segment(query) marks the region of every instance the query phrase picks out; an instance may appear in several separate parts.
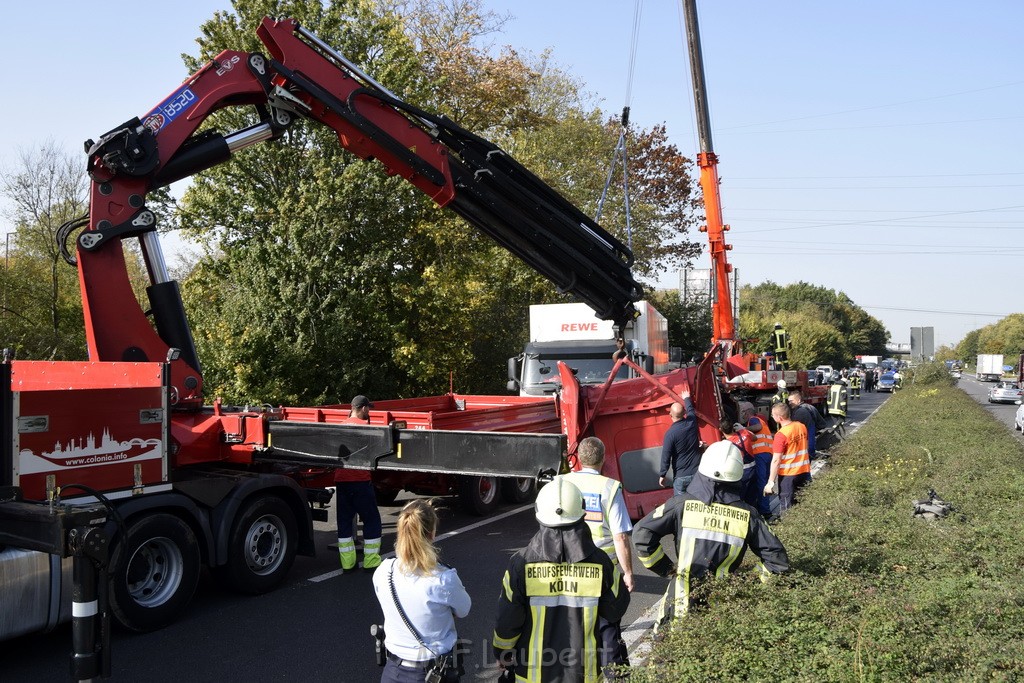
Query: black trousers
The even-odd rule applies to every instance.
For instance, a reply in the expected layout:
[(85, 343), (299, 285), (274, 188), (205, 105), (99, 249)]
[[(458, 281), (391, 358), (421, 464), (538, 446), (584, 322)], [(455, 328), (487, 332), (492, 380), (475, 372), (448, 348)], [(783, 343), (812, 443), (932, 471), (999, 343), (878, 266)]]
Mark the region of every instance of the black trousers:
[(610, 622), (599, 616), (597, 627), (600, 646), (599, 664), (607, 671), (607, 667), (614, 665), (623, 665), (628, 667), (629, 663), (626, 645), (622, 637), (621, 628), (621, 621), (615, 622)]

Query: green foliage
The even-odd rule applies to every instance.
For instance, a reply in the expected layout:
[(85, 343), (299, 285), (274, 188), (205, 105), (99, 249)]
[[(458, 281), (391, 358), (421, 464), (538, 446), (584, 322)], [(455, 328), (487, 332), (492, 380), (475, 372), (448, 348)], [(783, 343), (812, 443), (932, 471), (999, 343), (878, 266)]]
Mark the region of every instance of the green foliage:
[(709, 350), (712, 333), (712, 316), (710, 307), (704, 304), (684, 303), (677, 290), (661, 290), (650, 293), (647, 298), (657, 310), (665, 316), (668, 322), (669, 345), (675, 347), (680, 347), (682, 351), (682, 359), (688, 360), (695, 356), (700, 358)]
[(82, 322), (82, 307), (77, 275), (60, 257), (55, 239), (58, 228), (66, 221), (85, 214), (85, 191), (79, 160), (64, 153), (52, 143), (46, 143), (38, 148), (21, 152), (18, 167), (1, 174), (0, 190), (12, 206), (9, 217), (14, 229), (4, 237), (4, 266), (0, 278), (2, 297), (0, 345), (14, 349), (18, 358), (54, 360), (79, 359), (85, 355), (85, 338)]
[[(955, 388), (917, 384), (894, 395), (856, 435), (833, 452), (830, 470), (818, 478), (776, 530), (786, 546), (794, 571), (762, 586), (750, 572), (703, 585), (709, 606), (692, 612), (653, 650), (647, 666), (634, 669), (632, 681), (700, 680), (705, 681), (1009, 681), (1024, 678), (1024, 598), (1019, 579), (1024, 560), (1018, 522), (1024, 515), (1024, 447), (982, 407)], [(912, 500), (926, 498), (930, 488), (956, 507), (948, 518), (931, 521), (912, 517)]]
[(958, 356), (967, 361), (973, 362), (978, 354), (1002, 354), (1008, 357), (1007, 362), (1011, 363), (1019, 354), (1024, 353), (1024, 314), (1016, 313), (1005, 317), (997, 322), (974, 331), (969, 332), (956, 348)]
[[(437, 209), (411, 186), (341, 149), (333, 132), (300, 120), (276, 144), (260, 146), (198, 176), (182, 199), (175, 221), (205, 243), (205, 254), (182, 286), (209, 392), (233, 401), (306, 403), (349, 399), (354, 393), (393, 397), (445, 391), (454, 372), (456, 391), (503, 393), (505, 359), (519, 351), (526, 339), (528, 304), (564, 300), (547, 282), (455, 216)], [(598, 109), (588, 106), (572, 80), (556, 68), (532, 67), (510, 49), (492, 57), (474, 41), (501, 25), (474, 0), (424, 1), (399, 6), (406, 14), (391, 14), (388, 3), (359, 0), (326, 3), (235, 0), (234, 13), (219, 12), (201, 27), (200, 56), (186, 60), (193, 69), (224, 48), (262, 50), (254, 30), (263, 15), (292, 16), (410, 103), (446, 115), (504, 146), (528, 167), (587, 211), (599, 194), (617, 133)], [(693, 222), (691, 183), (685, 160), (658, 129), (635, 133), (643, 172), (633, 183), (633, 234), (639, 273), (653, 273), (697, 250), (681, 236)], [(254, 123), (254, 112), (225, 111), (212, 118), (208, 126), (231, 131)], [(625, 241), (614, 196), (605, 226)]]
[(883, 324), (860, 308), (844, 293), (803, 282), (783, 286), (767, 281), (758, 285), (742, 287), (740, 293), (740, 334), (745, 338), (759, 339), (758, 351), (771, 351), (772, 330), (775, 322), (781, 322), (791, 336), (793, 347), (790, 356), (791, 366), (799, 368), (812, 368), (822, 363), (844, 368), (857, 354), (884, 355), (888, 334)]
[(980, 352), (979, 347), (980, 329), (974, 330), (966, 334), (964, 338), (956, 347), (956, 352), (959, 358), (967, 362), (973, 363), (976, 357)]
[(936, 361), (919, 364), (904, 373), (904, 386), (912, 383), (918, 386), (955, 386), (957, 382), (952, 376), (943, 362)]

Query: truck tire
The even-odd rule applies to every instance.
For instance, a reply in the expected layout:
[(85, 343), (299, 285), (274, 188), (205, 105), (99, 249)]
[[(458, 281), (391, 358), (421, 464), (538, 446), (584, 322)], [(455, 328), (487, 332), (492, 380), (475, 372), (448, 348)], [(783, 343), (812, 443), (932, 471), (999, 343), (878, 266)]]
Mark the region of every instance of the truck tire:
[(237, 592), (249, 594), (262, 594), (274, 589), (285, 579), (295, 559), (297, 546), (298, 532), (294, 513), (286, 503), (276, 496), (265, 495), (254, 498), (243, 507), (234, 524), (228, 541), (227, 564), (215, 569), (216, 578), (226, 587)]
[(537, 494), (537, 487), (536, 480), (532, 478), (503, 478), (501, 481), (501, 490), (504, 500), (509, 503), (516, 504), (521, 504), (533, 501)]
[(187, 523), (175, 515), (160, 513), (147, 515), (132, 522), (123, 541), (115, 545), (111, 556), (110, 591), (110, 605), (116, 620), (126, 629), (142, 632), (158, 629), (174, 621), (189, 603), (196, 589), (199, 577), (201, 560), (197, 539)]
[(468, 475), (461, 477), (459, 484), (459, 495), (465, 509), (471, 514), (478, 516), (486, 516), (492, 513), (498, 506), (500, 502), (498, 478), (489, 476), (472, 476)]

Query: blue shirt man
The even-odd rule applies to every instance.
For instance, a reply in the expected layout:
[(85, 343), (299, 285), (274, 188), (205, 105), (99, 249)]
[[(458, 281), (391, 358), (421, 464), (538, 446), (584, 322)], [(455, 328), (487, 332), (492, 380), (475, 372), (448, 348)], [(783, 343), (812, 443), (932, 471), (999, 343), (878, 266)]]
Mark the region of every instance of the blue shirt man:
[(670, 413), (673, 423), (666, 432), (663, 444), (659, 476), (659, 484), (663, 487), (667, 485), (666, 479), (669, 467), (673, 470), (673, 489), (675, 495), (681, 495), (689, 484), (697, 470), (700, 461), (699, 438), (695, 412), (689, 391), (684, 390), (681, 394), (684, 404), (674, 403), (670, 408)]

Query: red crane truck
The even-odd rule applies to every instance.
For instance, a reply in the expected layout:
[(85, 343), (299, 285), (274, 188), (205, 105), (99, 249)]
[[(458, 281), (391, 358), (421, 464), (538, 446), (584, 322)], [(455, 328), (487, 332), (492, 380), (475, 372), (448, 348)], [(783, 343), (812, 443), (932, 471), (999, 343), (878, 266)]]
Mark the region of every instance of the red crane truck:
[(829, 387), (814, 384), (815, 372), (769, 369), (756, 354), (744, 352), (744, 341), (738, 337), (733, 310), (729, 276), (733, 269), (726, 253), (733, 248), (725, 241), (725, 232), (731, 229), (723, 221), (719, 179), (717, 170), (718, 158), (714, 152), (696, 5), (696, 0), (683, 0), (683, 6), (700, 149), (698, 160), (706, 220), (700, 231), (707, 233), (715, 287), (715, 294), (712, 309), (713, 334), (710, 355), (715, 358), (723, 392), (735, 401), (750, 401), (764, 414), (769, 410), (771, 397), (777, 390), (778, 381), (785, 380), (790, 390), (799, 388), (805, 401), (823, 412)]
[[(254, 408), (205, 403), (200, 367), (177, 284), (168, 276), (146, 193), (222, 162), (240, 149), (281, 136), (295, 118), (311, 119), (336, 130), (340, 145), (363, 159), (375, 159), (506, 247), (561, 288), (620, 326), (633, 317), (643, 289), (631, 275), (632, 254), (625, 246), (496, 146), (449, 121), (404, 103), (295, 21), (266, 19), (257, 30), (270, 55), (226, 50), (215, 57), (142, 118), (133, 118), (87, 145), (90, 198), (89, 215), (61, 228), (61, 251), (79, 271), (89, 355), (84, 362), (0, 361), (0, 582), (0, 638), (47, 629), (71, 617), (74, 642), (72, 676), (82, 680), (109, 673), (109, 648), (103, 647), (111, 615), (129, 629), (150, 630), (172, 621), (191, 599), (203, 564), (233, 589), (262, 593), (280, 585), (298, 554), (314, 554), (313, 519), (326, 520), (333, 468), (344, 467), (456, 477), (504, 477), (533, 481), (561, 470), (580, 437), (596, 433), (609, 446), (610, 473), (623, 479), (632, 516), (642, 516), (670, 494), (657, 486), (657, 452), (669, 422), (667, 407), (685, 386), (693, 392), (706, 441), (714, 440), (720, 399), (710, 364), (653, 377), (635, 366), (638, 379), (582, 388), (563, 364), (561, 391), (553, 398), (449, 396), (378, 402), (367, 426), (344, 424), (348, 406)], [(121, 242), (137, 237), (150, 280), (148, 313), (138, 304), (129, 281)], [(259, 121), (231, 134), (197, 130), (216, 110), (252, 105)], [(65, 243), (79, 227), (74, 256)]]

